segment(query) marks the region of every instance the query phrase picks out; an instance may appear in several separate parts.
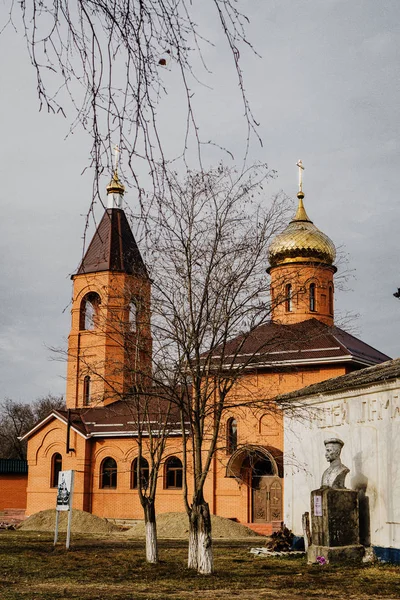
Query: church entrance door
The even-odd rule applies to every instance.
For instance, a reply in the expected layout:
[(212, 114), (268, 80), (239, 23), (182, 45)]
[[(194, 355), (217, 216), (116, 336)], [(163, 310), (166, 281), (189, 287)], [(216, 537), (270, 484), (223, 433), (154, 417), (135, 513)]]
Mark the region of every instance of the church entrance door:
[(263, 523), (282, 520), (282, 479), (276, 476), (257, 476), (253, 477), (252, 494), (252, 522), (257, 523)]

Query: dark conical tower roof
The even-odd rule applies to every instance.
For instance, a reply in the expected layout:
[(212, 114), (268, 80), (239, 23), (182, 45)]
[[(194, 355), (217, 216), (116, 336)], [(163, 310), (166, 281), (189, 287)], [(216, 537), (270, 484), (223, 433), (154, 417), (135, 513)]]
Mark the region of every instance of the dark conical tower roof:
[(148, 274), (144, 263), (123, 209), (118, 208), (107, 208), (101, 221), (93, 237), (77, 272), (77, 275), (102, 271), (124, 272), (136, 276), (148, 278)]

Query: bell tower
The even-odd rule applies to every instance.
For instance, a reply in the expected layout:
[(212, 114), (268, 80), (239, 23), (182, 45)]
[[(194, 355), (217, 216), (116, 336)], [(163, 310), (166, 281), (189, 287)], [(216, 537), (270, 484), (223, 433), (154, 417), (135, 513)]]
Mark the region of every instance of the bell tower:
[(272, 309), (272, 321), (284, 324), (292, 324), (314, 318), (330, 326), (334, 325), (334, 285), (333, 276), (337, 269), (333, 264), (336, 257), (336, 249), (330, 238), (318, 229), (309, 218), (303, 204), (304, 195), (303, 188), (302, 175), (304, 168), (301, 160), (296, 164), (299, 168), (299, 175), (298, 208), (293, 219), (281, 234), (277, 235), (269, 247), (269, 261), (270, 265), (267, 271), (271, 275), (270, 286)]
[(150, 303), (151, 283), (143, 260), (122, 207), (124, 187), (119, 180), (116, 166), (111, 182), (107, 187), (108, 205), (76, 274), (72, 276), (73, 284), (73, 293), (71, 315), (71, 327), (68, 343), (67, 389), (66, 400), (68, 408), (103, 406), (122, 399), (133, 386), (143, 385), (151, 372), (151, 359), (152, 345), (150, 325)]

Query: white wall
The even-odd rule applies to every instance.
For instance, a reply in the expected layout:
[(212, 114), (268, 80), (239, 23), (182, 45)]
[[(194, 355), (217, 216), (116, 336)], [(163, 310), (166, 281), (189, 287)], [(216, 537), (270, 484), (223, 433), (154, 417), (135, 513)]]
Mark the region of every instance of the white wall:
[(321, 477), (328, 464), (325, 458), (324, 439), (338, 437), (345, 442), (341, 456), (342, 461), (350, 470), (346, 480), (346, 488), (365, 490), (364, 506), (369, 503), (370, 531), (371, 545), (400, 548), (400, 381), (389, 384), (385, 383), (368, 388), (307, 399), (307, 408), (302, 409), (302, 417), (286, 414), (285, 419), (285, 474), (284, 515), (286, 525), (298, 535), (302, 535), (301, 517), (303, 513), (310, 510), (310, 492), (320, 486)]

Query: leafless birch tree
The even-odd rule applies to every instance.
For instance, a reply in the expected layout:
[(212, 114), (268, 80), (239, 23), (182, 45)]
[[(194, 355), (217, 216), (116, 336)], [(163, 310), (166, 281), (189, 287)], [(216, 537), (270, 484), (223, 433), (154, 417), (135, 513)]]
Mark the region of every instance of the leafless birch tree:
[(166, 444), (170, 433), (174, 425), (171, 421), (176, 410), (171, 412), (171, 404), (163, 401), (159, 394), (150, 390), (140, 392), (134, 389), (125, 399), (130, 405), (136, 431), (137, 452), (136, 465), (136, 472), (132, 474), (135, 480), (133, 487), (137, 488), (140, 502), (144, 513), (146, 543), (146, 561), (153, 564), (158, 562), (158, 550), (156, 520), (156, 497), (159, 474), (164, 456)]
[[(264, 188), (270, 175), (265, 164), (250, 168), (242, 175), (221, 166), (209, 172), (190, 173), (182, 184), (173, 174), (169, 180), (169, 192), (158, 198), (149, 226), (150, 251), (148, 261), (153, 282), (153, 359), (166, 393), (180, 407), (183, 442), (184, 500), (189, 519), (189, 547), (188, 566), (204, 574), (213, 572), (210, 508), (204, 495), (204, 487), (218, 443), (220, 426), (224, 412), (232, 400), (230, 394), (258, 351), (268, 351), (261, 342), (251, 356), (241, 357), (241, 351), (250, 333), (269, 319), (271, 310), (266, 272), (268, 243), (284, 224), (289, 204), (284, 196), (278, 196), (268, 202)], [(253, 398), (257, 403), (265, 399)]]

